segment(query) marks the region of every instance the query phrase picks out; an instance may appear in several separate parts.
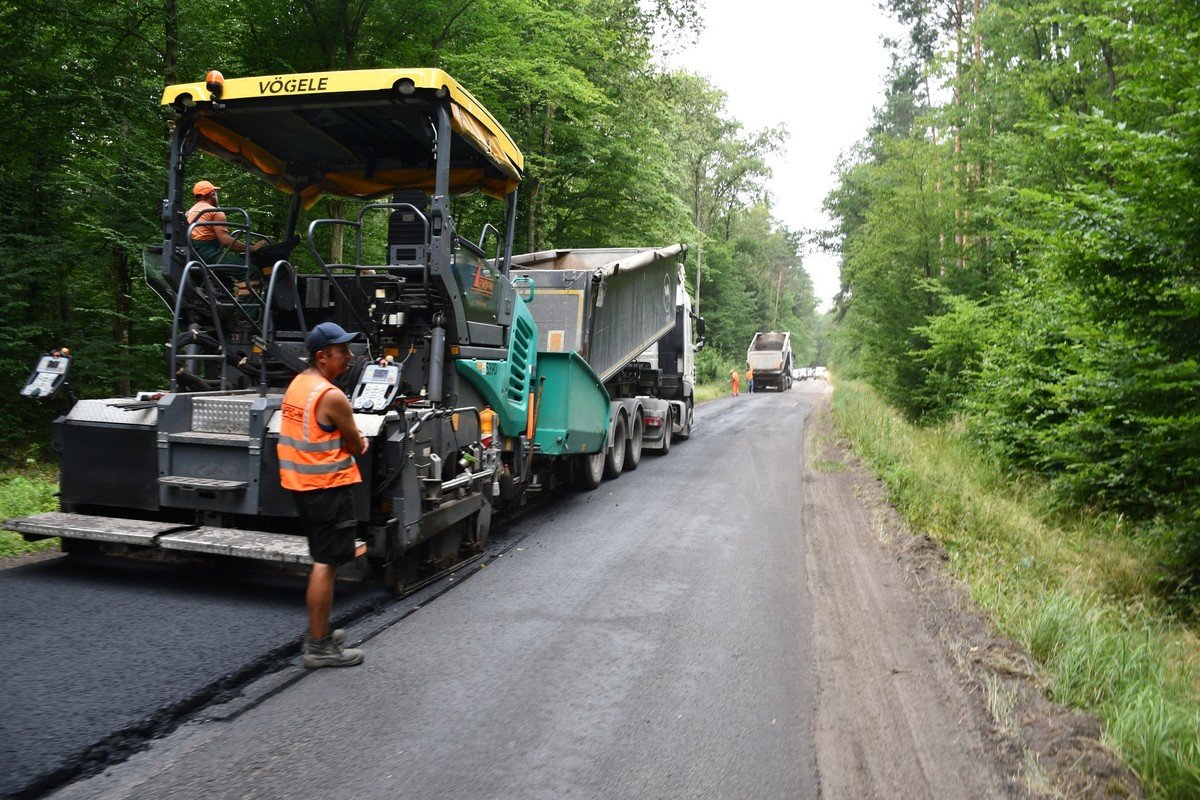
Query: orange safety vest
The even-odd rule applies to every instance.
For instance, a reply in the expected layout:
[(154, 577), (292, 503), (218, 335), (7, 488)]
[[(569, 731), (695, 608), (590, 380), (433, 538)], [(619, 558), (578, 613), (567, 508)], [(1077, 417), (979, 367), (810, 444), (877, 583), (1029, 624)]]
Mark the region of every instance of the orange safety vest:
[(343, 446), (340, 432), (336, 430), (331, 433), (324, 431), (318, 423), (317, 402), (329, 390), (341, 391), (322, 376), (302, 373), (295, 377), (289, 386), (282, 402), (280, 432), (277, 448), (282, 488), (297, 491), (311, 491), (361, 482), (362, 478), (354, 458)]

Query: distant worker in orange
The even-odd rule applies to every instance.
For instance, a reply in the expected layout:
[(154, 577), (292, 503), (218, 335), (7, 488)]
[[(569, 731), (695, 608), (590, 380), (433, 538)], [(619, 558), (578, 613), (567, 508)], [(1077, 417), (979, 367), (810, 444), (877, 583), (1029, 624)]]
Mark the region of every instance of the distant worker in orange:
[(754, 387), (753, 372), (752, 368), (748, 368), (745, 374), (748, 391), (748, 393), (754, 393)]
[(736, 368), (731, 370), (730, 376), (732, 385), (732, 395), (736, 397), (739, 395), (739, 383), (740, 377)]
[[(207, 265), (226, 264), (244, 264), (244, 260), (236, 256), (245, 252), (246, 244), (232, 237), (224, 225), (199, 225), (192, 230), (191, 241), (194, 250)], [(198, 221), (215, 223), (228, 221), (224, 212), (211, 210), (219, 206), (217, 194), (219, 188), (209, 181), (201, 180), (194, 185), (192, 190), (197, 202), (186, 212), (186, 218), (189, 225)], [(264, 246), (265, 242), (260, 240), (249, 247), (253, 252)]]

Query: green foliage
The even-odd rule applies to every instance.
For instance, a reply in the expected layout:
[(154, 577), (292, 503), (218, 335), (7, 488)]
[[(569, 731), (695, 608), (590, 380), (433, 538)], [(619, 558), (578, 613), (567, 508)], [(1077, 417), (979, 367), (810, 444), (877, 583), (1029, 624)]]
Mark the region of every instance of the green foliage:
[(842, 221), (840, 234), (843, 257), (842, 280), (845, 287), (842, 297), (841, 352), (855, 352), (855, 370), (878, 387), (888, 399), (915, 417), (929, 411), (940, 397), (926, 383), (926, 373), (918, 357), (930, 344), (922, 327), (928, 318), (944, 309), (936, 281), (954, 267), (952, 250), (946, 248), (943, 233), (953, 216), (939, 196), (939, 187), (948, 181), (948, 168), (938, 148), (922, 140), (910, 137), (883, 142), (879, 162), (863, 162), (851, 167), (840, 192), (827, 201), (827, 209)]
[[(1194, 445), (1200, 432), (1200, 186), (1194, 178), (1200, 171), (1200, 9), (1186, 1), (984, 3), (976, 17), (936, 19), (919, 3), (896, 0), (888, 4), (913, 28), (909, 45), (898, 50), (887, 101), (868, 137), (843, 164), (840, 184), (825, 203), (837, 224), (825, 239), (843, 254), (835, 356), (840, 374), (862, 376), (913, 419), (930, 421), (962, 415), (971, 434), (1010, 467), (1044, 475), (1064, 502), (1118, 510), (1139, 519), (1164, 518), (1175, 531), (1181, 580), (1200, 571), (1200, 453)], [(952, 90), (943, 103), (932, 103), (937, 82)]]
[(702, 311), (706, 319), (708, 343), (727, 358), (742, 363), (754, 332), (768, 330), (791, 330), (796, 363), (807, 363), (816, 351), (816, 302), (809, 276), (803, 271), (798, 236), (776, 224), (765, 206), (756, 205), (734, 216), (728, 226), (730, 238), (703, 246), (700, 291)]
[[(0, 520), (58, 509), (56, 471), (41, 469), (27, 462), (22, 468), (0, 472)], [(0, 558), (46, 549), (57, 545), (57, 539), (26, 542), (21, 535), (6, 531), (0, 531)], [(26, 460), (32, 463), (33, 457)]]
[(1004, 632), (1022, 642), (1045, 668), (1051, 693), (1061, 703), (1090, 710), (1104, 722), (1106, 739), (1138, 775), (1151, 798), (1191, 798), (1200, 793), (1200, 749), (1195, 732), (1200, 721), (1196, 637), (1179, 619), (1189, 608), (1186, 595), (1165, 600), (1154, 592), (1159, 570), (1169, 557), (1155, 524), (1130, 525), (1118, 515), (1065, 512), (1043, 486), (1013, 478), (993, 465), (988, 451), (978, 448), (955, 423), (919, 428), (904, 419), (867, 386), (840, 378), (833, 402), (835, 417), (865, 461), (886, 481), (895, 503), (910, 522), (939, 541), (948, 551), (950, 566)]
[(696, 354), (696, 379), (699, 384), (728, 382), (731, 370), (740, 367), (737, 361), (722, 354), (714, 348), (706, 347)]
[(914, 327), (914, 332), (926, 342), (928, 346), (910, 353), (923, 370), (921, 390), (919, 396), (920, 406), (930, 409), (929, 416), (960, 406), (966, 387), (971, 385), (992, 332), (991, 315), (992, 309), (982, 302), (942, 292), (941, 301), (946, 309), (945, 313), (927, 317), (927, 325)]

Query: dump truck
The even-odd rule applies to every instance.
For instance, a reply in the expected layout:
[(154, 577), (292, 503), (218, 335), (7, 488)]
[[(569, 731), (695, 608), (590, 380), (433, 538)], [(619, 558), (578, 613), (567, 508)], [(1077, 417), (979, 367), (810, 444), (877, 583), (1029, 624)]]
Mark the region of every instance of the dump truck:
[[(172, 320), (166, 387), (127, 397), (79, 400), (54, 423), (54, 447), (61, 461), (60, 510), (4, 522), (28, 538), (60, 537), (66, 551), (103, 552), (149, 559), (248, 559), (289, 571), (306, 571), (310, 561), (291, 498), (279, 483), (278, 443), (282, 394), (293, 376), (305, 368), (305, 332), (327, 320), (363, 335), (351, 347), (356, 359), (340, 381), (370, 448), (356, 459), (364, 481), (356, 486), (358, 555), (338, 576), (381, 581), (403, 594), (481, 554), (494, 512), (568, 480), (587, 488), (636, 465), (641, 449), (632, 432), (660, 402), (671, 404), (663, 417), (690, 430), (690, 397), (636, 399), (627, 392), (646, 387), (621, 378), (643, 351), (675, 333), (677, 283), (685, 246), (564, 256), (560, 263), (583, 261), (578, 282), (538, 286), (553, 259), (511, 256), (524, 158), (502, 125), (459, 83), (438, 69), (380, 69), (227, 79), (214, 70), (203, 81), (166, 87), (161, 102), (175, 113), (165, 199), (160, 207), (163, 241), (145, 252), (146, 280), (167, 306)], [(259, 234), (248, 208), (222, 207), (231, 236), (267, 243), (235, 264), (207, 264), (192, 243), (200, 222), (187, 219), (191, 182), (211, 175), (201, 157), (215, 158), (261, 179), (291, 199), (278, 242)], [(63, 386), (70, 362), (61, 351), (37, 362), (28, 396), (47, 401)], [(464, 194), (484, 195), (500, 222), (484, 224), (474, 239), (460, 235), (454, 212)], [(360, 202), (353, 218), (300, 218), (324, 196)], [(550, 329), (556, 298), (572, 293), (584, 316)], [(332, 242), (344, 237), (345, 247), (335, 259)]]
[[(539, 354), (574, 352), (589, 363), (608, 397), (610, 422), (603, 464), (598, 459), (579, 475), (586, 488), (598, 485), (601, 476), (613, 478), (638, 467), (644, 447), (668, 453), (673, 439), (690, 437), (693, 420), (694, 353), (698, 346), (693, 334), (690, 300), (683, 287), (682, 262), (687, 248), (681, 244), (666, 248), (616, 248), (564, 249), (514, 256), (511, 260), (513, 281), (528, 287), (527, 304), (539, 328)], [(551, 396), (545, 399), (562, 404), (566, 398)]]
[(747, 364), (752, 371), (755, 392), (769, 387), (779, 391), (790, 389), (792, 382), (792, 355), (790, 341), (790, 332), (756, 332), (747, 351)]

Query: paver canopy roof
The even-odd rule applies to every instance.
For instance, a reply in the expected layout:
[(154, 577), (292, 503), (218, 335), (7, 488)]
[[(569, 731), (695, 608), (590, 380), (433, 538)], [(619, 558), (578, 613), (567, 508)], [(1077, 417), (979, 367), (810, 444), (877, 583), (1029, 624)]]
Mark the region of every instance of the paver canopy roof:
[(380, 69), (225, 79), (216, 98), (204, 81), (166, 87), (161, 102), (194, 119), (197, 148), (261, 176), (282, 191), (300, 194), (307, 207), (324, 194), (365, 199), (386, 196), (399, 189), (414, 188), (433, 193), (436, 129), (431, 113), (437, 104), (447, 103), (451, 119), (451, 191), (454, 195), (478, 191), (501, 199), (520, 183), (524, 157), (503, 127), (471, 94), (444, 72), (436, 69)]

